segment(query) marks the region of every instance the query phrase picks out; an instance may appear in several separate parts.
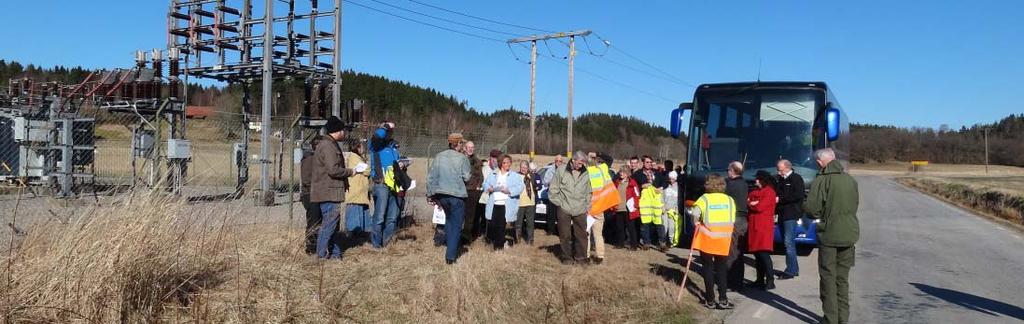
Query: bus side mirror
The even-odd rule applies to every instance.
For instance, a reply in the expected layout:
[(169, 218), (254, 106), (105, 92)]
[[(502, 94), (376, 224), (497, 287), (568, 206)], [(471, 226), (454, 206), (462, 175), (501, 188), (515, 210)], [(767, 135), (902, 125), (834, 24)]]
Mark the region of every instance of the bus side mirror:
[(671, 136), (677, 139), (681, 137), (683, 132), (683, 121), (685, 112), (692, 111), (693, 106), (692, 103), (681, 103), (679, 107), (673, 110), (671, 114), (670, 127)]
[(828, 141), (834, 141), (838, 139), (840, 134), (841, 127), (840, 126), (840, 121), (841, 115), (839, 110), (830, 106), (826, 111), (826, 135)]

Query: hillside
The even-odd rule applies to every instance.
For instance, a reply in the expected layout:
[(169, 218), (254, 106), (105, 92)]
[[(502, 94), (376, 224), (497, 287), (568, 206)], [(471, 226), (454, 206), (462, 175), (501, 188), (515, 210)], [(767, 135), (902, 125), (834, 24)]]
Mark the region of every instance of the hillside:
[[(416, 130), (422, 134), (442, 134), (454, 130), (504, 140), (511, 137), (507, 144), (508, 151), (514, 153), (528, 153), (529, 121), (525, 112), (512, 107), (485, 113), (452, 95), (441, 93), (436, 90), (378, 76), (354, 71), (344, 71), (343, 101), (358, 98), (366, 100), (370, 121), (392, 120), (398, 122), (403, 128)], [(682, 158), (682, 142), (671, 138), (666, 129), (631, 116), (602, 113), (577, 115), (574, 125), (574, 149), (606, 151), (617, 157), (647, 154), (660, 158)], [(0, 60), (0, 87), (5, 86), (9, 78), (28, 77), (48, 81), (77, 82), (85, 78), (89, 71), (80, 67), (69, 68), (61, 66), (46, 68)], [(220, 112), (237, 113), (241, 111), (241, 86), (235, 85), (221, 87), (193, 85), (189, 87), (190, 105), (213, 106)], [(566, 142), (566, 117), (548, 113), (537, 115), (536, 154), (549, 155), (564, 153)], [(302, 80), (276, 81), (276, 87), (281, 95), (281, 105), (275, 112), (278, 116), (299, 115), (303, 100)], [(233, 122), (238, 118), (226, 114), (224, 118)], [(253, 96), (259, 96), (259, 87), (254, 87)], [(254, 109), (259, 110), (259, 100), (254, 100)]]
[(954, 130), (943, 127), (937, 130), (930, 128), (902, 128), (891, 126), (864, 124), (851, 124), (852, 143), (851, 158), (854, 162), (864, 163), (868, 162), (903, 161), (921, 159), (939, 163), (966, 164), (985, 164), (985, 155), (984, 130), (988, 128), (989, 142), (989, 163), (1001, 165), (1024, 166), (1024, 114), (1011, 115), (991, 124), (981, 124)]

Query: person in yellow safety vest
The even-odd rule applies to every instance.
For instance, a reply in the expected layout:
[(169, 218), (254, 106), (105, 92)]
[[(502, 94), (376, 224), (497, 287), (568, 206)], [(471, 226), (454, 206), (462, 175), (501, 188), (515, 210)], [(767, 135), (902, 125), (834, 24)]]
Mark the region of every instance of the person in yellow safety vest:
[[(608, 166), (603, 159), (599, 159), (595, 152), (589, 152), (587, 168), (589, 178), (592, 191), (592, 194), (597, 195), (607, 184), (612, 184), (612, 180), (610, 175)], [(590, 240), (588, 240), (587, 256), (591, 257), (590, 251), (594, 249), (593, 262), (600, 265), (603, 262), (605, 255), (603, 231), (605, 221), (604, 212), (593, 215), (587, 215), (595, 219), (594, 223), (591, 227)]]
[[(728, 259), (732, 237), (733, 227), (736, 217), (736, 203), (731, 197), (723, 193), (725, 189), (725, 182), (721, 175), (713, 174), (708, 176), (704, 186), (706, 193), (697, 199), (690, 211), (697, 226), (696, 234), (691, 249), (701, 251), (702, 276), (705, 283), (704, 306), (713, 309), (730, 309), (735, 306), (726, 297), (728, 269)], [(716, 303), (714, 289), (717, 284), (718, 298)]]
[(656, 237), (660, 235), (662, 223), (662, 215), (664, 211), (664, 206), (662, 198), (662, 193), (650, 183), (645, 183), (641, 192), (639, 204), (640, 212), (640, 217), (642, 225), (641, 232), (641, 236), (644, 241), (640, 247), (645, 250), (651, 248), (655, 248), (652, 243), (652, 235)]

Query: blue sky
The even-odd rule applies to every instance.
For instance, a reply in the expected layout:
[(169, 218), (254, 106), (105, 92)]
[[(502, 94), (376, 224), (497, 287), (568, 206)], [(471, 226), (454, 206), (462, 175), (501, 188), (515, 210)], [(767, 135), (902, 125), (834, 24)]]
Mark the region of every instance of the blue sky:
[[(591, 29), (622, 51), (610, 50), (602, 57), (590, 55), (585, 43), (578, 41), (575, 111), (626, 114), (665, 126), (669, 110), (692, 97), (693, 84), (754, 80), (760, 67), (761, 80), (824, 80), (831, 85), (853, 121), (910, 126), (968, 125), (993, 121), (1012, 113), (1024, 113), (1017, 86), (1024, 72), (1024, 1), (869, 1), (847, 2), (813, 1), (511, 1), (418, 0), (431, 4), (483, 17), (546, 30)], [(470, 105), (486, 112), (510, 106), (528, 108), (529, 66), (518, 62), (503, 43), (473, 38), (398, 19), (347, 3), (344, 10), (344, 67), (431, 87), (468, 101)], [(80, 65), (90, 68), (131, 66), (133, 50), (165, 47), (167, 0), (85, 1), (0, 1), (0, 58), (44, 65)], [(543, 112), (565, 113), (568, 69), (550, 56), (538, 63), (538, 109)], [(509, 36), (453, 25), (388, 7), (380, 2), (487, 28), (525, 35), (533, 31), (491, 24), (439, 11), (405, 0), (351, 0), (356, 3), (502, 40)], [(552, 54), (563, 57), (568, 49), (559, 42), (548, 42)], [(672, 76), (667, 78), (625, 55), (622, 50)], [(599, 55), (606, 51), (596, 38), (589, 38), (592, 51)], [(528, 50), (514, 48), (519, 59), (528, 60)], [(550, 55), (547, 47), (541, 45), (540, 55)]]

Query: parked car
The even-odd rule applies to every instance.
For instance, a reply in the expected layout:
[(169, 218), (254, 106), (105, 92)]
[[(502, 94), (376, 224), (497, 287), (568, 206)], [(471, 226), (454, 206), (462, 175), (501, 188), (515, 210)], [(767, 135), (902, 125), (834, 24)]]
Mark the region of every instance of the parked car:
[(549, 165), (539, 169), (533, 178), (535, 188), (538, 188), (536, 206), (536, 215), (534, 219), (535, 224), (543, 224), (546, 228), (549, 226), (557, 226), (554, 224), (548, 224), (548, 213), (555, 213), (554, 206), (550, 205), (548, 193), (548, 187), (543, 180), (548, 173), (554, 171), (554, 166), (550, 163)]

